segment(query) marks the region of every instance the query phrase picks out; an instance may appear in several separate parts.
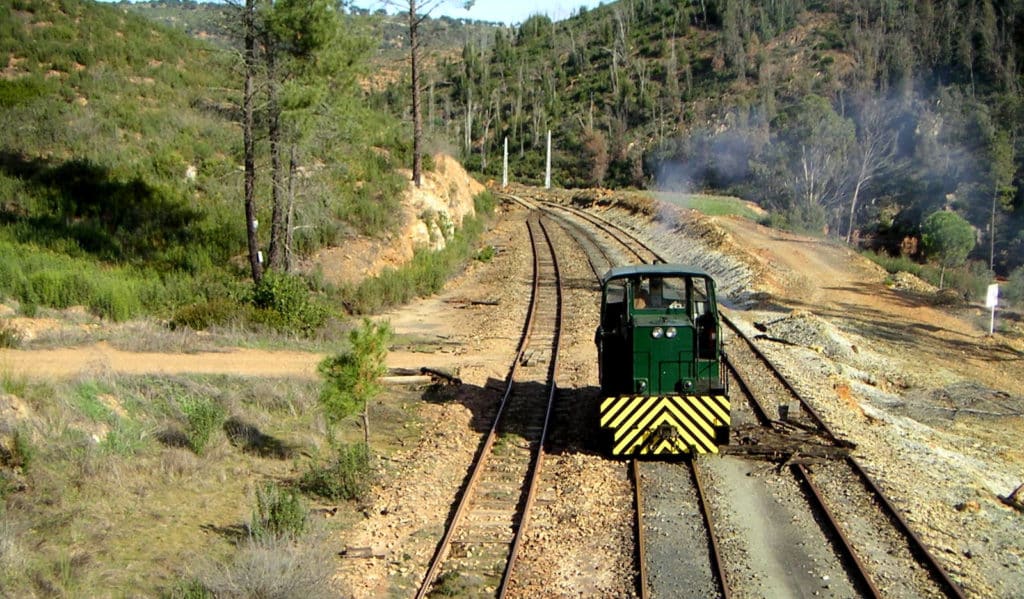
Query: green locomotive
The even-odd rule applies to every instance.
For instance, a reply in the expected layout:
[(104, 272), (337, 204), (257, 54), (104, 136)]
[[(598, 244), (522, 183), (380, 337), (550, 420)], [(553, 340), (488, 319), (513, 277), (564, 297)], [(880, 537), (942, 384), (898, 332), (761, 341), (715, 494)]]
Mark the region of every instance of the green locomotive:
[(599, 426), (609, 439), (612, 456), (692, 455), (698, 453), (717, 453), (718, 446), (728, 442), (730, 418), (727, 383), (722, 357), (720, 319), (716, 303), (714, 281), (707, 273), (677, 264), (626, 265), (611, 269), (602, 279), (601, 321), (596, 333), (602, 396), (599, 409)]

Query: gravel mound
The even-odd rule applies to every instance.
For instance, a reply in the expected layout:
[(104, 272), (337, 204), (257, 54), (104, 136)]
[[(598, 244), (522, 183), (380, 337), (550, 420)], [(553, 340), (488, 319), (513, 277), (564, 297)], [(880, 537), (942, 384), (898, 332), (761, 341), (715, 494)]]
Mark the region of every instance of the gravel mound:
[(788, 315), (772, 322), (755, 325), (764, 334), (759, 336), (770, 340), (812, 349), (834, 360), (848, 360), (858, 352), (858, 348), (845, 337), (834, 325), (811, 313), (803, 310), (795, 310)]
[(908, 272), (901, 271), (892, 276), (892, 288), (901, 291), (908, 291), (920, 294), (933, 294), (937, 292), (938, 288)]

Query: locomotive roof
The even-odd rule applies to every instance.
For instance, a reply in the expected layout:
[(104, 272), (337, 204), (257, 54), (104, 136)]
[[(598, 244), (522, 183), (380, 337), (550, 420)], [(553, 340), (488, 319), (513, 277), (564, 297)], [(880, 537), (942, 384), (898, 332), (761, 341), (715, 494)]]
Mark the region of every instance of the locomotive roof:
[(602, 286), (612, 279), (646, 275), (677, 276), (686, 276), (711, 277), (704, 271), (692, 266), (676, 264), (657, 263), (659, 264), (648, 264), (630, 265), (615, 267), (606, 272), (602, 280)]

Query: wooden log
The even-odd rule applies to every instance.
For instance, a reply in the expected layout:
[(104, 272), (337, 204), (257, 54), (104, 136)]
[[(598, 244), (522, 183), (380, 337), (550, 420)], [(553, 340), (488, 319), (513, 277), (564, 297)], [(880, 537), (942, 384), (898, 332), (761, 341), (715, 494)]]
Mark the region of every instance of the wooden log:
[(462, 383), (461, 379), (455, 376), (451, 373), (445, 370), (428, 367), (422, 367), (419, 372), (422, 374), (429, 375), (443, 379), (450, 384), (461, 385)]
[(424, 375), (401, 375), (397, 376), (385, 376), (378, 378), (379, 382), (386, 385), (427, 385), (433, 383), (434, 379), (432, 376)]
[(348, 547), (339, 553), (339, 556), (346, 558), (371, 558), (382, 559), (386, 557), (385, 552), (374, 550), (374, 547)]

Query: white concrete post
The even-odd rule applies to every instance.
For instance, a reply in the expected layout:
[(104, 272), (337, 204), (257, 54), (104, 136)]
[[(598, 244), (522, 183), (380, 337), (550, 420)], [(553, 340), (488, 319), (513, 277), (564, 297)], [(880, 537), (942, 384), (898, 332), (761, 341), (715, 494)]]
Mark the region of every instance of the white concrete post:
[(548, 130), (547, 135), (547, 151), (546, 164), (545, 187), (546, 189), (550, 189), (551, 185), (551, 132), (552, 131)]

